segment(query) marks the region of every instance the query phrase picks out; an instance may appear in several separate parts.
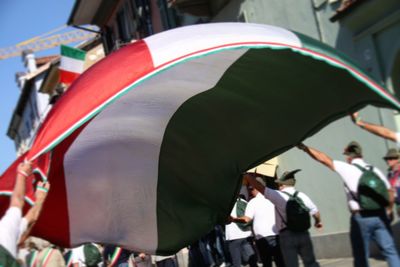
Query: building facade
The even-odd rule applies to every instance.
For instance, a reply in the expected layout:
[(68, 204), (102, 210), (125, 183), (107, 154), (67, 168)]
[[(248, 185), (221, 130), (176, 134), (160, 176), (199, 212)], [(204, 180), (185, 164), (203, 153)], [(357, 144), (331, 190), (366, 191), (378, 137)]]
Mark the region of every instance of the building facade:
[(26, 73), (17, 73), (16, 76), (17, 83), (21, 93), (8, 127), (7, 136), (13, 140), (18, 156), (26, 152), (29, 148), (37, 130), (41, 122), (45, 117), (50, 108), (49, 103), (49, 95), (38, 92), (50, 63), (49, 62), (55, 58), (53, 57), (48, 57), (35, 59), (33, 52), (29, 51), (23, 52), (22, 59), (27, 71)]

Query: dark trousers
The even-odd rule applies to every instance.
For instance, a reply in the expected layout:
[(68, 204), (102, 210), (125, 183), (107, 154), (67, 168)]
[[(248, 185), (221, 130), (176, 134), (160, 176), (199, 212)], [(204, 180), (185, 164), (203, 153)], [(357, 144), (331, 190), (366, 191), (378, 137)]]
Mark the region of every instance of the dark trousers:
[(298, 254), (301, 258), (305, 267), (319, 267), (319, 265), (315, 258), (312, 242), (308, 231), (300, 232), (293, 232), (289, 230), (285, 230), (280, 232), (280, 246), (285, 263), (287, 267), (299, 267)]
[(231, 240), (227, 241), (229, 250), (231, 257), (231, 262), (233, 267), (240, 267), (243, 259), (243, 262), (247, 263), (252, 267), (257, 267), (257, 256), (252, 246), (251, 241), (251, 240), (244, 238), (243, 239), (239, 239)]
[(276, 266), (279, 267), (283, 267), (285, 266), (280, 248), (280, 244), (279, 246), (280, 241), (278, 236), (267, 236), (269, 237), (264, 237), (257, 240), (256, 241), (256, 245), (260, 255), (260, 257), (264, 267), (272, 267), (272, 260), (274, 260)]
[(156, 262), (156, 266), (159, 267), (177, 267), (177, 264), (174, 258), (168, 258), (166, 259), (165, 259), (161, 261)]

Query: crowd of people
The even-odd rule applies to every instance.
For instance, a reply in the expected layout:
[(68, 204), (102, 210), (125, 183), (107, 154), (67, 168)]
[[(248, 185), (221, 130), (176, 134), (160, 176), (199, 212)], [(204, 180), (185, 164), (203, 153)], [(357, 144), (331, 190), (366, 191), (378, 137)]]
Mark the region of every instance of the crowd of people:
[[(319, 210), (310, 197), (296, 189), (296, 175), (301, 169), (291, 170), (272, 180), (256, 173), (244, 173), (242, 187), (225, 225), (216, 225), (212, 231), (192, 244), (187, 249), (188, 263), (189, 267), (218, 266), (228, 266), (239, 267), (243, 265), (272, 267), (273, 263), (278, 267), (299, 267), (299, 256), (306, 267), (315, 267), (320, 265), (316, 259), (309, 231), (313, 218), (313, 225), (317, 230), (323, 227)], [(350, 238), (355, 267), (368, 267), (370, 241), (376, 242), (383, 256), (390, 267), (400, 267), (400, 261), (390, 224), (395, 212), (400, 213), (400, 155), (398, 149), (390, 148), (383, 157), (389, 167), (387, 175), (372, 165), (364, 161), (362, 147), (357, 141), (351, 141), (343, 150), (345, 161), (335, 160), (325, 153), (302, 143), (296, 146), (310, 157), (338, 174), (342, 179), (350, 213)], [(0, 266), (25, 266), (29, 267), (52, 266), (116, 266), (120, 267), (141, 266), (179, 267), (176, 255), (161, 257), (131, 251), (115, 246), (89, 243), (76, 248), (64, 250), (46, 242), (42, 245), (27, 236), (38, 218), (50, 187), (50, 183), (38, 182), (35, 195), (36, 201), (23, 218), (23, 212), (26, 179), (33, 172), (30, 162), (24, 162), (18, 166), (15, 184), (8, 209), (0, 221)], [(400, 148), (400, 134), (381, 126), (362, 121), (358, 113), (354, 113), (350, 116), (354, 123), (369, 132), (395, 142)]]

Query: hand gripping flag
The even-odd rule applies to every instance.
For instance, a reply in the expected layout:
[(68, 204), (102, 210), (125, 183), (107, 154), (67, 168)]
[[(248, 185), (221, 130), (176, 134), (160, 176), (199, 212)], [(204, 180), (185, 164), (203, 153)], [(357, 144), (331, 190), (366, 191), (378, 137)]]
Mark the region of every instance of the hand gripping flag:
[(35, 160), (51, 152), (51, 164), (47, 171), (52, 188), (33, 233), (61, 246), (74, 246), (86, 242), (112, 244), (138, 251), (168, 255), (193, 242), (212, 229), (215, 224), (224, 223), (233, 205), (241, 183), (241, 173), (291, 148), (329, 123), (369, 104), (396, 109), (400, 107), (396, 99), (340, 52), (306, 36), (273, 26), (236, 23), (219, 23), (183, 27), (157, 34), (115, 51), (81, 75), (52, 109), (43, 124), (27, 157)]

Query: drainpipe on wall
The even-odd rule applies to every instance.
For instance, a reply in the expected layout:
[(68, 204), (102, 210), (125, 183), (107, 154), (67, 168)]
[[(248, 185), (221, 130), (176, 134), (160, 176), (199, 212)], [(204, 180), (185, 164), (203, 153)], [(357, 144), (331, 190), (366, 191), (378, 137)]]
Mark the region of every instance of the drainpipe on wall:
[(321, 42), (325, 43), (324, 33), (320, 23), (320, 18), (318, 14), (318, 8), (319, 10), (321, 6), (326, 4), (326, 0), (313, 0), (311, 6), (312, 4), (313, 15), (314, 13), (314, 18), (316, 25), (317, 30), (319, 39)]

